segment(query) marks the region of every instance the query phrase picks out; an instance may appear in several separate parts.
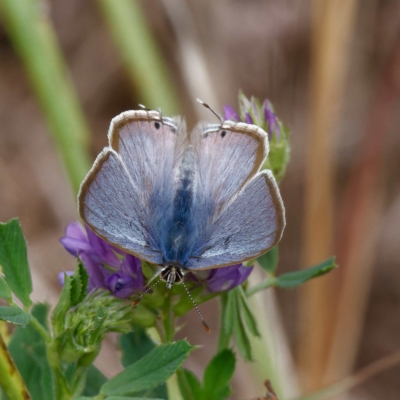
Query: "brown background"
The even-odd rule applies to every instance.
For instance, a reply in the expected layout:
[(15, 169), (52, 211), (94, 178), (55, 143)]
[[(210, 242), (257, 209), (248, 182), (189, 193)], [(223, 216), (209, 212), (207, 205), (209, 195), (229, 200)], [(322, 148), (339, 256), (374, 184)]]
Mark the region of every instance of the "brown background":
[[(236, 94), (240, 88), (248, 95), (272, 99), (279, 116), (291, 130), (292, 159), (281, 187), (287, 213), (287, 227), (281, 246), (280, 272), (294, 270), (311, 263), (317, 248), (326, 257), (337, 253), (344, 262), (321, 287), (305, 285), (304, 290), (278, 291), (278, 303), (291, 350), (299, 368), (300, 385), (310, 390), (343, 376), (400, 348), (400, 137), (399, 133), (400, 55), (400, 3), (396, 0), (375, 0), (344, 2), (338, 1), (334, 7), (319, 14), (318, 2), (281, 0), (166, 1), (146, 0), (141, 4), (180, 97), (182, 111), (191, 127), (200, 117), (213, 121), (193, 100), (200, 96), (219, 111), (226, 102), (237, 108)], [(23, 67), (4, 30), (0, 24), (0, 221), (19, 216), (28, 241), (30, 262), (33, 270), (35, 300), (54, 302), (59, 292), (57, 273), (64, 269), (73, 269), (74, 261), (58, 242), (67, 224), (77, 218), (75, 199)], [(128, 78), (95, 0), (52, 0), (47, 3), (47, 9), (93, 135), (91, 150), (93, 158), (106, 144), (106, 134), (111, 117), (143, 101)], [(348, 398), (398, 400), (400, 391), (400, 366), (380, 374), (351, 392)], [(207, 343), (202, 351), (196, 353), (188, 364), (199, 373), (215, 349), (216, 333), (206, 339), (198, 327), (198, 321), (194, 315), (189, 318), (185, 333), (193, 343)], [(336, 318), (344, 287), (348, 288), (347, 305), (349, 320), (344, 316), (334, 372), (325, 374), (337, 322)], [(236, 399), (249, 399), (262, 393), (253, 391), (246, 380), (246, 365), (241, 361), (235, 379)], [(313, 187), (322, 187), (318, 218), (310, 211)], [(219, 325), (215, 302), (203, 306), (205, 317), (214, 326)], [(119, 367), (108, 360), (99, 364), (107, 374), (113, 374)], [(181, 56), (193, 48), (203, 64), (193, 57), (186, 66)], [(329, 156), (327, 165), (309, 153)], [(331, 41), (333, 58), (323, 53)], [(352, 268), (362, 271), (352, 282)], [(197, 72), (200, 64), (205, 67), (206, 77)], [(370, 179), (372, 183), (367, 188), (357, 185)], [(351, 219), (359, 210), (360, 215), (354, 226)], [(352, 247), (357, 249), (355, 259), (350, 257)], [(117, 359), (111, 344), (107, 351)], [(322, 351), (312, 352), (322, 342)], [(346, 11), (351, 2), (355, 8)], [(368, 256), (357, 257), (360, 251)]]

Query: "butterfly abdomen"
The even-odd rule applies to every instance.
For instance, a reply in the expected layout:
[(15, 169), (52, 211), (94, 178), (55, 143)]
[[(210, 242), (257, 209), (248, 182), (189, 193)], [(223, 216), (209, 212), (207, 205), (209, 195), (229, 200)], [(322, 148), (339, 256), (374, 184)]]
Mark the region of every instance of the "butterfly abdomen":
[(182, 159), (176, 179), (176, 190), (173, 203), (173, 208), (172, 217), (168, 227), (169, 232), (167, 244), (164, 249), (165, 253), (163, 258), (166, 262), (176, 263), (184, 266), (189, 256), (191, 249), (191, 238), (193, 237), (194, 227), (192, 215), (194, 194), (194, 186), (196, 171), (195, 164), (195, 155), (192, 146), (189, 146)]

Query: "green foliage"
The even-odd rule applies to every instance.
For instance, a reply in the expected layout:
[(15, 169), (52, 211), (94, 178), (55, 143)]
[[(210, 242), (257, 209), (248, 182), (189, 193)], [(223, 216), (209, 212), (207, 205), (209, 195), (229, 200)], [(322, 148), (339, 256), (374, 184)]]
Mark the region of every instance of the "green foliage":
[(252, 355), (251, 342), (249, 335), (246, 329), (243, 321), (241, 318), (239, 308), (237, 308), (237, 316), (235, 320), (235, 333), (236, 345), (240, 353), (244, 359), (248, 361), (252, 361), (253, 359)]
[(230, 393), (229, 383), (234, 373), (236, 360), (233, 352), (229, 349), (225, 349), (213, 358), (206, 368), (203, 380), (203, 391), (202, 400), (221, 400), (226, 398)]
[[(9, 350), (17, 366), (20, 373), (26, 384), (29, 391), (32, 396), (33, 400), (55, 400), (55, 395), (53, 377), (46, 355), (46, 345), (41, 335), (30, 325), (24, 328), (17, 328), (9, 345)], [(38, 304), (33, 307), (32, 314), (47, 331), (47, 320), (48, 306), (44, 304)]]
[(186, 340), (181, 340), (177, 342), (168, 344), (163, 344), (154, 349), (138, 361), (127, 368), (119, 374), (111, 379), (101, 387), (101, 393), (110, 396), (121, 396), (128, 395), (152, 388), (168, 379), (177, 369), (181, 365), (188, 355), (195, 347), (190, 345)]
[(70, 294), (71, 302), (71, 306), (74, 306), (80, 303), (85, 298), (87, 290), (88, 280), (89, 277), (85, 267), (83, 265), (79, 259), (74, 271), (74, 275), (70, 277), (71, 279), (71, 289)]
[(318, 277), (327, 273), (337, 267), (335, 261), (335, 257), (332, 257), (315, 266), (302, 270), (286, 273), (281, 275), (277, 277), (273, 276), (269, 277), (267, 280), (263, 281), (251, 288), (247, 289), (247, 296), (251, 296), (253, 294), (261, 290), (271, 287), (293, 288), (298, 286), (306, 282), (311, 279)]
[(257, 258), (257, 261), (262, 268), (267, 272), (270, 274), (274, 274), (276, 270), (278, 264), (279, 256), (278, 246), (276, 246), (261, 256)]
[(279, 277), (275, 278), (275, 285), (284, 288), (292, 288), (300, 285), (311, 279), (324, 275), (332, 270), (337, 267), (335, 261), (335, 257), (332, 257), (317, 265), (303, 270), (297, 271), (292, 272), (280, 275)]
[(260, 337), (261, 336), (258, 328), (256, 320), (252, 311), (248, 303), (247, 298), (244, 291), (241, 285), (238, 289), (240, 293), (240, 296), (238, 297), (239, 301), (240, 311), (244, 322), (247, 327), (252, 335), (256, 337)]
[(111, 397), (106, 397), (106, 399), (104, 400), (162, 400), (164, 399), (160, 399), (145, 397), (147, 398), (139, 397), (128, 397), (122, 396), (124, 397), (118, 396), (109, 396)]
[[(119, 342), (120, 347), (122, 351), (122, 355), (121, 360), (122, 364), (125, 368), (133, 364), (138, 361), (156, 347), (156, 345), (151, 338), (147, 335), (145, 329), (135, 326), (131, 332), (121, 335)], [(156, 387), (146, 392), (146, 397), (159, 397), (165, 399), (169, 397), (166, 389), (166, 385), (162, 383)]]
[(70, 309), (72, 305), (71, 300), (71, 296), (72, 284), (73, 278), (64, 273), (64, 283), (58, 303), (53, 311), (51, 319), (52, 323), (53, 331), (54, 335), (56, 336), (60, 335), (63, 331), (64, 323), (64, 317), (66, 312)]
[(289, 137), (290, 131), (283, 124), (276, 115), (272, 103), (269, 103), (270, 111), (272, 111), (276, 119), (279, 130), (279, 132), (274, 132), (277, 126), (270, 126), (270, 122), (265, 116), (265, 104), (253, 96), (249, 99), (245, 96), (243, 92), (239, 92), (238, 101), (239, 99), (239, 113), (242, 121), (246, 121), (246, 114), (249, 114), (253, 123), (265, 130), (269, 135), (269, 151), (268, 156), (261, 169), (270, 169), (278, 182), (282, 179), (285, 174), (287, 166), (290, 160), (290, 148)]
[(229, 384), (234, 372), (236, 360), (233, 352), (229, 349), (225, 349), (214, 357), (207, 366), (204, 373), (203, 384), (201, 384), (195, 375), (191, 371), (182, 368), (177, 372), (179, 386), (182, 394), (185, 400), (221, 400), (225, 399), (230, 395), (231, 391)]
[(221, 350), (228, 347), (232, 336), (233, 332), (235, 314), (235, 305), (234, 296), (232, 293), (233, 291), (224, 293), (220, 295), (220, 305), (221, 309), (220, 316), (220, 329), (219, 338), (218, 349)]
[(80, 366), (89, 366), (94, 360), (100, 349), (101, 343), (106, 333), (111, 332), (128, 332), (130, 329), (130, 322), (132, 311), (132, 307), (120, 299), (116, 298), (105, 292), (94, 292), (89, 295), (80, 303), (73, 308), (69, 310), (61, 317), (63, 330), (55, 337), (58, 344), (58, 351), (62, 360), (68, 363), (77, 361)]
[(9, 304), (13, 303), (12, 302), (12, 293), (10, 288), (5, 280), (0, 276), (0, 298), (5, 299), (6, 299)]
[(107, 381), (107, 378), (94, 366), (92, 365), (88, 368), (87, 373), (86, 382), (83, 390), (82, 395), (87, 396), (94, 396), (98, 394), (102, 385)]
[(29, 323), (31, 317), (29, 313), (27, 313), (17, 306), (0, 306), (0, 320), (6, 321), (12, 323), (16, 325), (20, 325), (25, 326)]
[(288, 164), (290, 160), (290, 150), (289, 137), (290, 131), (283, 125), (281, 121), (278, 121), (280, 131), (280, 135), (279, 139), (276, 135), (273, 135), (269, 142), (270, 147), (270, 151), (267, 159), (262, 168), (265, 169), (270, 169), (278, 182), (284, 177), (286, 170)]
[(64, 273), (64, 283), (61, 295), (52, 315), (52, 325), (55, 336), (57, 336), (63, 332), (65, 315), (70, 308), (79, 304), (85, 298), (88, 284), (88, 275), (85, 268), (79, 260), (74, 272), (74, 275), (70, 276)]
[(134, 331), (121, 335), (119, 340), (119, 344), (122, 351), (121, 363), (124, 367), (128, 367), (138, 361), (156, 347), (155, 343), (148, 337), (144, 329), (139, 328), (134, 328)]
[(7, 284), (24, 305), (27, 307), (31, 304), (30, 295), (32, 291), (32, 282), (27, 257), (26, 243), (18, 219), (13, 219), (6, 223), (0, 223), (0, 265), (4, 274)]
[(256, 320), (248, 304), (245, 292), (241, 286), (239, 286), (221, 296), (221, 319), (219, 343), (219, 350), (227, 348), (233, 335), (235, 336), (237, 348), (242, 356), (247, 360), (252, 360), (251, 342), (250, 335), (256, 336), (260, 336)]
[(190, 371), (184, 368), (180, 368), (177, 372), (178, 381), (180, 389), (182, 395), (185, 400), (202, 400), (202, 389), (201, 384), (197, 377)]

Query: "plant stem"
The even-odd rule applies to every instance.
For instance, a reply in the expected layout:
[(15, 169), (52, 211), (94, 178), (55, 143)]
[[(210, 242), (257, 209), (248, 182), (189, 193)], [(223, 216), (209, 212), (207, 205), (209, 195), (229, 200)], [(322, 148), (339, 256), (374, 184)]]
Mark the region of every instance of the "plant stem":
[(40, 334), (46, 343), (50, 343), (51, 341), (51, 337), (49, 333), (48, 332), (38, 320), (32, 315), (31, 316), (30, 323), (35, 330)]
[(32, 85), (51, 131), (54, 141), (68, 173), (73, 189), (77, 192), (81, 182), (90, 167), (90, 159), (87, 148), (89, 137), (89, 130), (77, 97), (70, 79), (52, 27), (46, 15), (44, 2), (36, 0), (0, 0), (0, 11), (9, 35), (24, 64)]
[(180, 389), (176, 373), (175, 373), (166, 381), (168, 396), (169, 399), (178, 400), (184, 400), (180, 391)]
[(248, 289), (246, 292), (247, 297), (249, 297), (258, 292), (265, 289), (275, 286), (276, 283), (275, 278), (270, 278), (266, 280), (265, 280), (254, 286)]
[(177, 94), (169, 76), (163, 58), (153, 37), (146, 23), (146, 19), (141, 9), (139, 2), (128, 0), (98, 0), (98, 4), (103, 12), (104, 17), (108, 25), (127, 71), (132, 82), (140, 94), (140, 98), (146, 107), (155, 108), (161, 107), (164, 112), (168, 115), (174, 114), (178, 112), (179, 107)]
[(61, 370), (60, 361), (60, 357), (58, 353), (58, 347), (57, 342), (54, 340), (46, 345), (47, 357), (53, 376), (55, 387), (56, 396), (56, 400), (70, 400), (71, 396), (69, 388), (66, 379)]
[(171, 311), (171, 304), (172, 296), (168, 296), (164, 306), (164, 313), (163, 320), (164, 334), (165, 342), (168, 343), (173, 341), (175, 333), (175, 319), (173, 314)]
[(17, 400), (27, 400), (32, 399), (25, 384), (7, 348), (2, 336), (0, 334), (0, 385), (8, 399)]

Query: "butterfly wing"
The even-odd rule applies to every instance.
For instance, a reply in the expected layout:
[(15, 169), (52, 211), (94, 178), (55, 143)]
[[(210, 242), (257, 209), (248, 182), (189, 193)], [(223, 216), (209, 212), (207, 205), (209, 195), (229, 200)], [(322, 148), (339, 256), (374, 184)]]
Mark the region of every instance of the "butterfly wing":
[(160, 238), (160, 232), (166, 231), (163, 225), (166, 216), (171, 213), (174, 191), (174, 158), (176, 154), (177, 132), (186, 130), (179, 120), (162, 117), (160, 112), (139, 110), (122, 113), (112, 120), (109, 132), (109, 145), (99, 156), (82, 184), (78, 198), (80, 215), (96, 234), (120, 248), (152, 263), (158, 264), (162, 262)]
[[(213, 219), (217, 218), (230, 199), (242, 188), (246, 182), (258, 172), (269, 151), (267, 135), (262, 129), (254, 125), (226, 121), (221, 125), (207, 125), (198, 127), (192, 135), (198, 161), (198, 171), (197, 204), (203, 208), (202, 215), (209, 214)], [(207, 223), (212, 222), (207, 219)]]
[[(236, 124), (229, 121), (224, 123), (220, 129), (215, 131), (213, 141), (206, 143), (209, 138), (208, 134), (202, 141), (203, 146), (199, 146), (199, 185), (198, 196), (195, 207), (195, 217), (200, 227), (191, 256), (186, 266), (190, 269), (206, 269), (227, 266), (257, 257), (276, 245), (280, 239), (285, 225), (284, 207), (275, 180), (270, 171), (258, 172), (268, 152), (267, 134), (257, 126), (240, 123)], [(202, 193), (201, 188), (207, 188)]]

